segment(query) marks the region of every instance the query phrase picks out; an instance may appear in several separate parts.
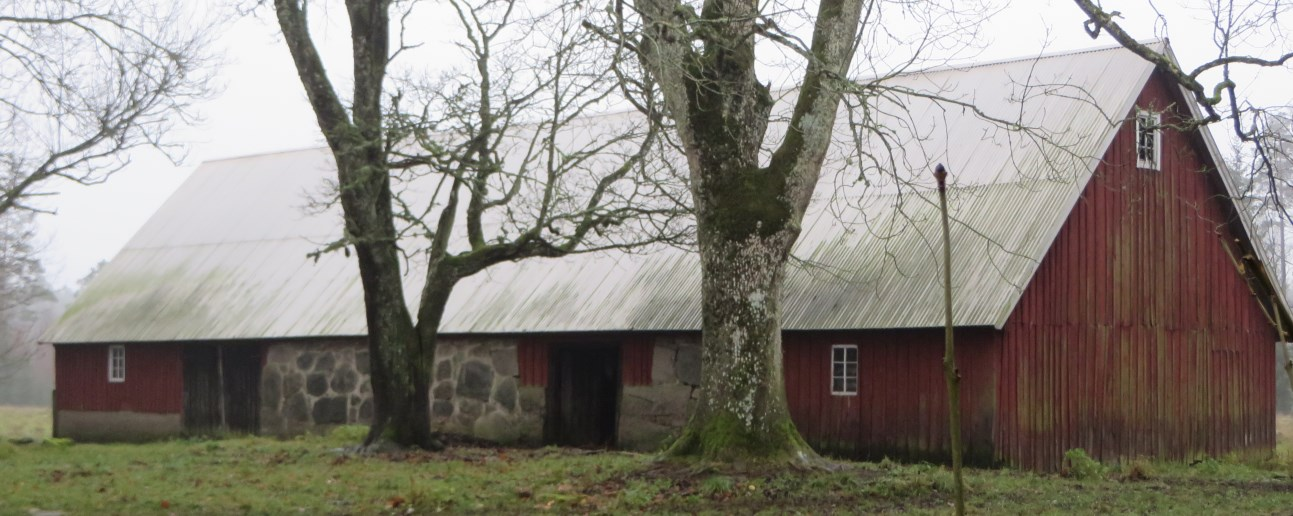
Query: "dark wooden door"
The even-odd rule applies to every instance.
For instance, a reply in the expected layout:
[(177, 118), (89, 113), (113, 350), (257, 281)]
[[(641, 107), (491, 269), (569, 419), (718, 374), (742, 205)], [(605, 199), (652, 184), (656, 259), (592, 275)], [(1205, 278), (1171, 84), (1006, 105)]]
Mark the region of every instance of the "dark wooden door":
[(183, 354), (183, 424), (187, 434), (208, 434), (221, 430), (243, 433), (256, 433), (259, 427), (261, 351), (258, 345), (190, 345), (185, 348)]
[(241, 433), (256, 433), (259, 429), (259, 420), (260, 402), (259, 389), (261, 366), (261, 351), (259, 346), (251, 345), (232, 345), (221, 348), (225, 412), (225, 423), (229, 431)]
[(545, 440), (550, 443), (568, 446), (613, 446), (616, 438), (620, 389), (620, 359), (618, 346), (560, 346), (552, 350), (547, 396), (548, 404), (545, 425)]
[(186, 433), (195, 434), (207, 434), (221, 427), (220, 406), (220, 383), (218, 371), (219, 355), (217, 346), (212, 345), (188, 345), (183, 350), (183, 423)]

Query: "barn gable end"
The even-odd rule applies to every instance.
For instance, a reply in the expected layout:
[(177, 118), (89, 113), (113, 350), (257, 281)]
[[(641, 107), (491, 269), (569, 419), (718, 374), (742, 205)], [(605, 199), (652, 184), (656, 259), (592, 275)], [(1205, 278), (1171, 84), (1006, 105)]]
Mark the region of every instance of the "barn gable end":
[[(1273, 344), (1277, 337), (1256, 299), (1222, 247), (1246, 238), (1207, 149), (1196, 135), (1165, 128), (1161, 137), (1162, 155), (1160, 171), (1136, 168), (1135, 107), (1111, 144), (1003, 330), (997, 432), (998, 455), (1009, 463), (1037, 469), (1055, 469), (1066, 449), (1081, 448), (1102, 461), (1117, 461), (1144, 455), (1173, 459), (1272, 449), (1274, 437)], [(1155, 73), (1135, 101), (1137, 107), (1163, 111), (1164, 124), (1182, 117), (1186, 100), (1166, 79)]]

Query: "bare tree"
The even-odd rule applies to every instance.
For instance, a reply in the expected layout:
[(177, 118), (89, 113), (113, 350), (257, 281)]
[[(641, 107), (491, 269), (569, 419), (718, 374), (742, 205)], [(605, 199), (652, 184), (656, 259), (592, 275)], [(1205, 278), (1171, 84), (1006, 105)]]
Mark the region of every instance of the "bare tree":
[(54, 181), (62, 179), (82, 184), (98, 184), (129, 163), (125, 151), (141, 146), (168, 147), (162, 138), (168, 129), (187, 116), (189, 103), (208, 94), (206, 32), (186, 21), (180, 9), (148, 2), (122, 2), (110, 0), (27, 0), (7, 3), (0, 10), (0, 133), (5, 143), (0, 145), (0, 214), (16, 209), (35, 209), (31, 199), (51, 194)]
[[(900, 45), (915, 49), (914, 55), (974, 36), (974, 27), (964, 23), (962, 9), (978, 13), (978, 7), (959, 7), (933, 2), (919, 4), (862, 0), (822, 0), (811, 13), (800, 4), (741, 0), (711, 0), (702, 3), (673, 0), (611, 2), (600, 32), (621, 51), (619, 63), (642, 62), (658, 84), (688, 164), (702, 267), (702, 382), (699, 401), (670, 453), (723, 460), (813, 461), (815, 456), (797, 432), (787, 410), (782, 371), (780, 295), (787, 261), (832, 142), (842, 98), (852, 95), (864, 106), (881, 91), (885, 74), (873, 81), (855, 82), (849, 76), (862, 59), (865, 73), (887, 68), (896, 74), (915, 61), (881, 63), (874, 61)], [(774, 93), (759, 76), (760, 52), (789, 56), (794, 76), (787, 115), (774, 109)], [(896, 38), (899, 15), (922, 26), (912, 41)], [(875, 136), (883, 127), (859, 127), (853, 136), (864, 140)], [(785, 125), (785, 135), (769, 133), (770, 125)], [(796, 29), (803, 27), (811, 33), (804, 39)], [(882, 21), (881, 12), (889, 12), (895, 19)]]
[[(1234, 76), (1237, 69), (1287, 68), (1293, 64), (1293, 44), (1287, 34), (1289, 17), (1293, 12), (1293, 3), (1263, 0), (1208, 0), (1207, 5), (1213, 28), (1212, 38), (1217, 56), (1190, 69), (1183, 68), (1174, 57), (1137, 38), (1120, 25), (1121, 13), (1092, 0), (1073, 0), (1087, 18), (1084, 28), (1093, 39), (1106, 33), (1119, 44), (1155, 65), (1156, 69), (1185, 88), (1201, 109), (1201, 115), (1184, 123), (1189, 126), (1198, 127), (1221, 123), (1227, 124), (1234, 137), (1246, 147), (1239, 172), (1251, 176), (1249, 183), (1262, 186), (1263, 209), (1270, 209), (1286, 220), (1293, 221), (1285, 201), (1279, 193), (1288, 186), (1287, 174), (1279, 170), (1290, 163), (1286, 119), (1280, 114), (1291, 106), (1257, 105), (1244, 96), (1245, 85), (1238, 84)], [(1157, 10), (1159, 30), (1166, 30), (1167, 17)], [(1268, 55), (1244, 54), (1242, 48), (1261, 48)]]
[[(354, 247), (365, 294), (375, 411), (366, 446), (388, 441), (404, 446), (439, 447), (429, 425), (429, 380), (441, 317), (456, 282), (496, 264), (535, 257), (548, 257), (686, 238), (685, 210), (677, 202), (685, 187), (671, 185), (665, 160), (646, 159), (662, 142), (652, 95), (634, 94), (608, 74), (579, 23), (589, 12), (574, 2), (535, 14), (520, 2), (493, 0), (448, 2), (466, 34), (462, 44), (471, 67), (436, 80), (422, 80), (412, 72), (393, 79), (387, 70), (397, 57), (416, 48), (402, 37), (414, 3), (398, 4), (385, 0), (346, 0), (353, 48), (354, 82), (348, 102), (339, 95), (308, 30), (310, 3), (304, 0), (274, 0), (282, 32), (337, 167), (337, 191), (345, 222), (345, 238), (322, 250)], [(414, 269), (424, 269), (418, 305), (411, 310), (404, 302), (402, 251)], [(635, 105), (640, 111), (591, 122), (585, 115), (615, 105)], [(402, 6), (393, 28), (391, 10)], [(649, 92), (649, 81), (637, 82)]]
[(0, 382), (18, 372), (34, 356), (38, 314), (29, 309), (37, 300), (49, 297), (50, 293), (43, 280), (43, 269), (37, 255), (37, 250), (33, 244), (35, 231), (34, 213), (16, 211), (0, 214)]

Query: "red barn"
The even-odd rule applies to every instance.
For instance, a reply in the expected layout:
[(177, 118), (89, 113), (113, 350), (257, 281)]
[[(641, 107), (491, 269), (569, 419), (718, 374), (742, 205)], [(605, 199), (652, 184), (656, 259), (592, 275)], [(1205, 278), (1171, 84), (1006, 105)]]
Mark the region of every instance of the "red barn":
[[(1231, 453), (1268, 454), (1274, 444), (1273, 317), (1288, 317), (1261, 265), (1264, 254), (1233, 197), (1239, 191), (1208, 133), (1173, 128), (1194, 106), (1181, 90), (1128, 51), (1112, 48), (912, 73), (889, 80), (866, 100), (869, 114), (888, 132), (857, 144), (843, 135), (828, 164), (796, 250), (783, 293), (785, 379), (791, 411), (801, 433), (820, 450), (851, 456), (942, 459), (947, 453), (947, 411), (941, 369), (942, 317), (937, 214), (928, 170), (942, 162), (952, 171), (951, 203), (958, 360), (963, 375), (964, 431), (973, 461), (1052, 470), (1073, 447), (1109, 462), (1139, 456), (1174, 459)], [(303, 195), (333, 174), (328, 152), (317, 149), (208, 162), (200, 167), (96, 279), (45, 339), (57, 349), (56, 432), (75, 438), (132, 438), (225, 428), (279, 435), (368, 420), (371, 410), (362, 294), (351, 258), (335, 253), (310, 261), (305, 255), (341, 233), (336, 213), (308, 214)], [(699, 270), (693, 253), (666, 247), (635, 254), (605, 253), (503, 264), (462, 282), (451, 299), (435, 364), (432, 414), (441, 429), (504, 441), (652, 448), (679, 429), (699, 383)], [(411, 263), (410, 292), (417, 292), (417, 263)]]

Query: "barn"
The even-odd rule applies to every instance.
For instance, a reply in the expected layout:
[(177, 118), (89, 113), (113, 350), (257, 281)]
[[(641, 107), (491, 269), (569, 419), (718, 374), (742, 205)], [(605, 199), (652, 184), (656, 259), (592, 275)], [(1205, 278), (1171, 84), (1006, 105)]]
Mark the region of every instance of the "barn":
[[(928, 171), (939, 161), (951, 169), (954, 310), (969, 459), (1045, 471), (1059, 467), (1065, 450), (1077, 448), (1110, 463), (1140, 456), (1184, 460), (1206, 455), (1270, 453), (1275, 443), (1274, 320), (1289, 313), (1262, 267), (1265, 251), (1251, 237), (1251, 222), (1234, 201), (1241, 181), (1226, 171), (1209, 133), (1172, 125), (1195, 108), (1179, 88), (1125, 49), (1106, 48), (907, 73), (888, 83), (889, 93), (919, 91), (925, 96), (876, 95), (871, 113), (889, 129), (890, 169), (848, 160), (852, 143), (841, 137), (806, 219), (784, 290), (784, 361), (787, 395), (796, 426), (816, 449), (845, 456), (940, 460), (948, 454), (945, 390), (941, 374), (942, 315), (936, 204)], [(365, 421), (372, 415), (362, 291), (352, 257), (338, 253), (305, 257), (340, 234), (338, 213), (304, 209), (306, 195), (334, 173), (330, 155), (322, 148), (211, 161), (200, 167), (99, 274), (43, 339), (56, 349), (56, 435), (88, 440), (140, 439), (221, 430), (287, 435)], [(694, 254), (672, 247), (637, 253), (602, 253), (502, 264), (463, 281), (449, 302), (434, 371), (432, 414), (439, 429), (506, 442), (655, 448), (680, 429), (700, 381), (699, 268)]]

